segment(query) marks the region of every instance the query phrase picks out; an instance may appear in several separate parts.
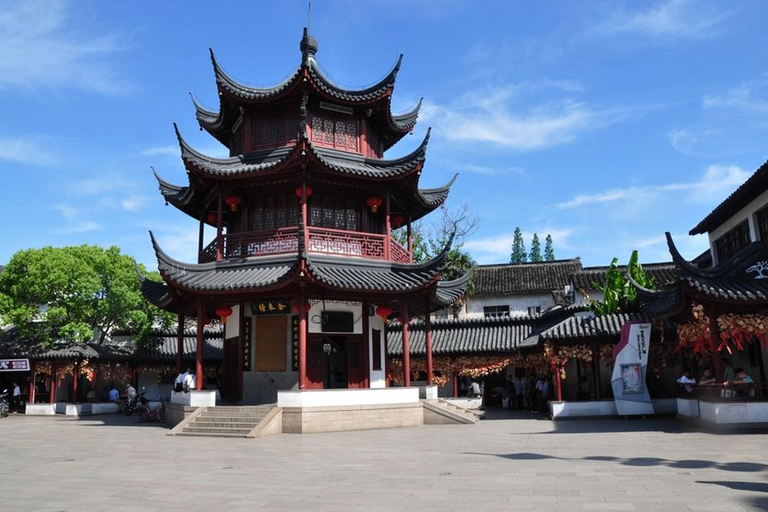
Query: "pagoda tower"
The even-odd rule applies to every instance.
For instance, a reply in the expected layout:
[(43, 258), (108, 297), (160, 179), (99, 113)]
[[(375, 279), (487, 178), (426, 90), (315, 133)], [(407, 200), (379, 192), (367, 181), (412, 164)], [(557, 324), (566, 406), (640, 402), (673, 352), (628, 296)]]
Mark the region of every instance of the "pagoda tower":
[[(407, 322), (414, 316), (424, 316), (457, 300), (464, 292), (469, 276), (452, 281), (440, 280), (450, 243), (434, 259), (419, 263), (412, 262), (411, 225), (443, 204), (455, 178), (441, 188), (420, 189), (418, 185), (430, 132), (413, 152), (399, 159), (383, 159), (383, 154), (415, 127), (420, 105), (401, 115), (391, 114), (391, 99), (402, 56), (383, 80), (365, 89), (348, 90), (332, 82), (316, 63), (317, 42), (304, 28), (300, 65), (285, 81), (271, 88), (254, 88), (239, 83), (225, 73), (211, 51), (220, 104), (218, 113), (206, 110), (193, 99), (199, 126), (229, 149), (229, 158), (212, 158), (192, 148), (175, 128), (189, 184), (177, 187), (156, 175), (164, 201), (199, 221), (198, 262), (184, 264), (164, 252), (150, 232), (163, 284), (141, 278), (146, 299), (179, 315), (179, 344), (182, 344), (184, 319), (194, 317), (197, 323), (196, 373), (198, 390), (203, 386), (203, 332), (210, 319), (219, 318), (226, 326), (221, 392), (225, 398), (250, 402), (271, 402), (279, 389), (375, 388), (386, 386), (386, 318), (391, 315), (404, 320), (404, 345), (408, 345)], [(406, 229), (408, 242), (404, 248), (392, 235), (396, 229)], [(204, 240), (206, 223), (217, 231), (213, 240)], [(406, 347), (405, 386), (410, 385)]]

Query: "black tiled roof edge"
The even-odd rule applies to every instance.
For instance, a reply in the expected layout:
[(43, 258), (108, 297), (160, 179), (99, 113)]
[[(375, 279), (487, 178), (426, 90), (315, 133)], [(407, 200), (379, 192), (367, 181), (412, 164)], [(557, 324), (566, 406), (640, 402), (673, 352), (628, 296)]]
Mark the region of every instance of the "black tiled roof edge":
[(402, 63), (403, 55), (400, 54), (394, 66), (386, 76), (376, 83), (370, 86), (360, 89), (347, 89), (340, 86), (335, 83), (321, 70), (313, 56), (308, 61), (308, 70), (311, 81), (319, 90), (336, 99), (348, 102), (354, 102), (365, 103), (379, 99), (393, 89), (397, 75)]
[(571, 275), (582, 268), (580, 258), (563, 260), (517, 264), (480, 265), (476, 267), (474, 296), (503, 295), (530, 293), (549, 293), (554, 290), (558, 290), (571, 283)]
[[(114, 337), (127, 337), (127, 340), (115, 340), (102, 343), (68, 344), (52, 348), (48, 348), (21, 340), (12, 328), (4, 331), (0, 337), (0, 357), (22, 357), (39, 360), (86, 359), (107, 362), (133, 361), (140, 362), (176, 362), (177, 334), (175, 329), (155, 330), (147, 341), (138, 344), (130, 335), (121, 334)], [(204, 361), (214, 362), (223, 360), (223, 329), (205, 329), (204, 334)], [(194, 360), (196, 347), (196, 329), (184, 329), (184, 360)]]
[(170, 293), (170, 290), (165, 283), (157, 282), (147, 279), (141, 271), (138, 265), (135, 262), (135, 270), (140, 283), (142, 294), (150, 303), (160, 308), (166, 308), (172, 301), (172, 297)]
[[(511, 352), (520, 348), (520, 343), (530, 335), (535, 319), (529, 316), (522, 317), (500, 317), (453, 319), (437, 319), (432, 322), (433, 355), (477, 353)], [(421, 321), (412, 321), (409, 325), (409, 335), (410, 353), (417, 355), (426, 354), (425, 324)], [(398, 322), (389, 322), (387, 332), (387, 345), (389, 355), (403, 355), (402, 337), (402, 325)]]
[(306, 258), (308, 270), (314, 278), (325, 285), (336, 289), (396, 293), (415, 291), (427, 287), (439, 277), (452, 242), (452, 238), (442, 252), (430, 260), (422, 263), (396, 263), (385, 261), (375, 261), (344, 257), (310, 254)]
[(275, 86), (264, 88), (256, 88), (243, 85), (235, 80), (225, 72), (219, 64), (212, 49), (209, 49), (210, 55), (214, 70), (217, 85), (220, 90), (242, 99), (252, 101), (257, 101), (264, 100), (276, 97), (294, 84), (299, 82), (299, 80), (303, 74), (303, 65), (298, 67), (284, 80)]
[(651, 322), (650, 316), (642, 313), (617, 313), (603, 316), (583, 315), (574, 315), (551, 327), (541, 333), (540, 337), (542, 341), (562, 342), (586, 341), (595, 339), (614, 338), (619, 336), (623, 325), (630, 321)]
[(244, 260), (231, 260), (198, 264), (187, 264), (169, 257), (158, 245), (154, 235), (150, 232), (151, 241), (157, 257), (160, 272), (166, 282), (185, 289), (196, 291), (219, 292), (244, 291), (275, 285), (289, 278), (294, 274), (298, 266), (299, 257), (298, 253), (285, 255), (255, 258)]
[[(572, 279), (576, 290), (593, 291), (599, 290), (604, 285), (606, 273), (609, 267), (607, 266), (601, 266), (599, 267), (585, 267), (580, 271), (573, 274)], [(662, 286), (674, 282), (677, 278), (677, 270), (674, 262), (662, 262), (658, 263), (642, 264), (642, 268), (649, 276), (654, 278), (654, 281), (657, 286)], [(626, 273), (627, 265), (621, 265), (617, 267), (624, 273)]]
[(702, 234), (712, 231), (768, 189), (768, 161), (761, 165), (749, 179), (748, 179), (693, 228), (689, 232), (690, 235)]

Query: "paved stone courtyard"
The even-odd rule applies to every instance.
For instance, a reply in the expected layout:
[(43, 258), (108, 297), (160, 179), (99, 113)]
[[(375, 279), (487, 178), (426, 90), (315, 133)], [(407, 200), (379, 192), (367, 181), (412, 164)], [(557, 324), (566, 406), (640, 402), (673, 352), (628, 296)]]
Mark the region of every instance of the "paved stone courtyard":
[(307, 435), (285, 435), (255, 440), (166, 437), (166, 429), (156, 424), (134, 424), (129, 418), (110, 416), (81, 419), (13, 416), (0, 420), (0, 511), (196, 511), (200, 510), (351, 511), (579, 510), (716, 511), (767, 510), (768, 506), (768, 434), (718, 435), (685, 431), (673, 420), (607, 420), (552, 422), (525, 415), (515, 419), (497, 414), (475, 426), (427, 426), (418, 428)]

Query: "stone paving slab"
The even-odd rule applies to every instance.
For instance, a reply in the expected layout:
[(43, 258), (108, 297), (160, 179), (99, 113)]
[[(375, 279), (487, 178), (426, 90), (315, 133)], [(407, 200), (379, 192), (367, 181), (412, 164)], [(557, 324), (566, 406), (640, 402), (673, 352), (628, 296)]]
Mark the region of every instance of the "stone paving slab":
[(768, 510), (768, 433), (728, 435), (687, 431), (672, 419), (567, 421), (555, 423), (528, 415), (515, 417), (503, 413), (491, 414), (477, 425), (439, 425), (400, 429), (303, 435), (285, 435), (256, 439), (197, 438), (166, 437), (167, 429), (157, 424), (136, 424), (121, 415), (84, 418), (11, 416), (0, 421), (0, 511), (207, 511), (211, 510), (338, 511), (482, 511), (486, 510), (641, 511), (739, 511)]

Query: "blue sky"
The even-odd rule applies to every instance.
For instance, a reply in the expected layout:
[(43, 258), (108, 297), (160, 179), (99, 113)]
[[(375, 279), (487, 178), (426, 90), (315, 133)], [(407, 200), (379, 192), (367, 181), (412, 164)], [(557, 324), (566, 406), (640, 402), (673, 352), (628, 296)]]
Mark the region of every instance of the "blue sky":
[[(403, 111), (425, 98), (418, 127), (387, 155), (394, 157), (414, 150), (430, 125), (433, 129), (421, 186), (439, 186), (459, 172), (448, 205), (467, 204), (481, 219), (480, 229), (464, 245), (479, 263), (507, 263), (515, 226), (522, 228), (528, 247), (533, 233), (552, 234), (557, 258), (581, 257), (585, 265), (606, 265), (614, 255), (625, 263), (632, 249), (639, 249), (643, 263), (669, 260), (662, 233), (671, 231), (685, 257), (693, 258), (707, 248), (706, 240), (686, 233), (768, 158), (768, 31), (768, 3), (760, 1), (667, 0), (654, 2), (570, 1), (533, 2), (434, 0), (314, 0), (311, 31), (319, 41), (318, 63), (338, 83), (358, 88), (376, 81), (389, 71), (400, 52), (405, 55), (393, 98), (394, 111)], [(189, 92), (214, 111), (218, 104), (208, 48), (213, 48), (222, 66), (239, 81), (259, 86), (273, 85), (291, 73), (300, 60), (298, 44), (307, 19), (307, 1), (65, 2), (0, 0), (0, 105), (4, 113), (0, 128), (0, 199), (6, 208), (1, 230), (0, 265), (22, 248), (83, 244), (115, 245), (152, 268), (156, 266), (147, 231), (153, 229), (165, 251), (180, 260), (195, 261), (197, 223), (163, 202), (149, 166), (171, 182), (187, 184), (171, 123), (176, 122), (191, 145), (213, 156), (225, 156), (225, 149), (197, 127)]]

